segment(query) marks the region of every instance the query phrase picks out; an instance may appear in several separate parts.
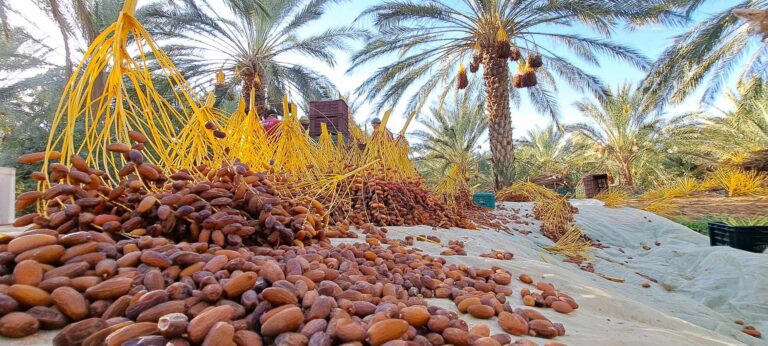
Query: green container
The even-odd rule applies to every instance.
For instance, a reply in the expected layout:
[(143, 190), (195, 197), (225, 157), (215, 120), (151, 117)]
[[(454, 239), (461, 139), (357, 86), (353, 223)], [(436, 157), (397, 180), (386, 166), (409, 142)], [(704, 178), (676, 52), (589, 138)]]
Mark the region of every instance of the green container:
[(473, 201), (478, 207), (495, 209), (495, 196), (493, 193), (485, 192), (478, 192), (473, 195)]

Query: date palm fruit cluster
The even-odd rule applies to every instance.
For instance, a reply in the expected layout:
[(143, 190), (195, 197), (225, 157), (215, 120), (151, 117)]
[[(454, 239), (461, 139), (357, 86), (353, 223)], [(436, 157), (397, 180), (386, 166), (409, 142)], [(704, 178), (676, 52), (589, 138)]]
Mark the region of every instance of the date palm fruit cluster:
[[(191, 170), (179, 170), (166, 177), (158, 167), (145, 161), (141, 151), (126, 144), (115, 143), (108, 146), (111, 151), (125, 155), (128, 162), (118, 171), (121, 179), (113, 188), (103, 183), (103, 173), (87, 165), (85, 160), (77, 155), (70, 157), (71, 167), (56, 163), (51, 165), (50, 180), (57, 182), (45, 190), (26, 192), (19, 195), (16, 204), (17, 210), (23, 210), (35, 204), (39, 205), (38, 212), (25, 215), (16, 220), (13, 226), (53, 230), (59, 234), (87, 231), (100, 231), (115, 237), (162, 236), (170, 239), (237, 246), (253, 244), (294, 245), (324, 238), (324, 230), (328, 223), (328, 215), (324, 205), (308, 197), (283, 197), (278, 194), (274, 185), (266, 174), (253, 172), (246, 166), (237, 162), (217, 168), (200, 165)], [(44, 178), (40, 171), (35, 176)]]
[(469, 83), (464, 64), (460, 64), (460, 65), (457, 77), (457, 84), (459, 89), (465, 89), (468, 85)]
[[(509, 59), (518, 63), (518, 68), (516, 73), (513, 77), (513, 86), (516, 88), (526, 88), (536, 86), (537, 84), (536, 70), (543, 66), (542, 56), (538, 53), (530, 53), (526, 59), (522, 60), (523, 56), (519, 47), (510, 43), (508, 35), (504, 28), (500, 27), (497, 31), (493, 48), (493, 53), (497, 59)], [(474, 46), (471, 60), (469, 66), (469, 72), (476, 73), (482, 63), (482, 55), (480, 43), (476, 42)], [(468, 85), (468, 81), (463, 63), (461, 63), (457, 77), (457, 84), (459, 89), (465, 89)]]
[(373, 174), (353, 178), (349, 185), (340, 188), (349, 191), (351, 197), (337, 205), (331, 213), (330, 225), (363, 225), (369, 223), (379, 226), (404, 226), (425, 225), (444, 228), (457, 227), (472, 229), (477, 228), (467, 217), (464, 211), (471, 207), (463, 208), (449, 205), (433, 194), (426, 186), (423, 178), (406, 179), (399, 181), (392, 181)]
[(523, 61), (518, 61), (518, 68), (516, 73), (513, 77), (513, 86), (516, 88), (525, 88), (537, 86), (537, 81), (536, 70), (544, 65), (540, 54), (536, 53), (532, 53)]

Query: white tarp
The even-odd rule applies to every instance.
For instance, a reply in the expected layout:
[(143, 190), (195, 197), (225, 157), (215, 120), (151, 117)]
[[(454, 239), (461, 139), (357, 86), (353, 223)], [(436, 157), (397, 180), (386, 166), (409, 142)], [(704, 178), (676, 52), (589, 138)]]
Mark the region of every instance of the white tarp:
[[(710, 247), (708, 238), (683, 226), (651, 213), (629, 208), (613, 209), (603, 207), (596, 200), (573, 201), (580, 211), (576, 216), (577, 222), (591, 238), (599, 240), (610, 248), (592, 250), (595, 272), (612, 277), (624, 279), (625, 283), (617, 283), (580, 269), (573, 263), (562, 262), (563, 257), (548, 253), (540, 247), (552, 245), (551, 241), (540, 234), (536, 222), (530, 225), (510, 224), (517, 229), (534, 231), (528, 235), (489, 231), (433, 230), (429, 227), (389, 227), (391, 236), (397, 238), (416, 234), (437, 235), (445, 245), (450, 240), (465, 240), (468, 256), (448, 256), (448, 262), (487, 266), (494, 265), (508, 269), (514, 274), (527, 273), (537, 280), (551, 281), (559, 289), (573, 296), (581, 307), (568, 315), (559, 314), (550, 309), (538, 309), (552, 320), (566, 324), (567, 335), (556, 340), (571, 345), (768, 345), (765, 338), (759, 339), (744, 334), (734, 321), (740, 319), (768, 333), (768, 256), (724, 247)], [(515, 257), (511, 262), (478, 257), (493, 248), (513, 252)], [(533, 203), (501, 203), (503, 209), (519, 209), (519, 214), (529, 214)], [(511, 299), (513, 305), (522, 306), (519, 289), (528, 286), (513, 279), (514, 294)], [(439, 246), (424, 242), (416, 242), (416, 246), (427, 252), (437, 254), (442, 250)], [(430, 302), (452, 308), (452, 302), (431, 298)], [(500, 331), (495, 321), (484, 321), (496, 331)], [(659, 283), (652, 283), (636, 272), (655, 278)], [(640, 287), (643, 282), (651, 283), (651, 288)], [(530, 338), (540, 344), (546, 343), (543, 339)], [(650, 250), (644, 250), (643, 245), (650, 246)], [(466, 315), (467, 320), (479, 322)]]

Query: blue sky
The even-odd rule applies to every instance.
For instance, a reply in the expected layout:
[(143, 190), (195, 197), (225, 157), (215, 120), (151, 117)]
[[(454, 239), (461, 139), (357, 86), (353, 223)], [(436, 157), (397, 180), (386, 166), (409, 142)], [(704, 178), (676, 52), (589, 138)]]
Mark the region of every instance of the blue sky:
[[(732, 1), (714, 0), (706, 3), (695, 15), (692, 23), (684, 27), (674, 27), (650, 26), (634, 31), (621, 29), (615, 32), (611, 40), (634, 48), (653, 60), (670, 44), (674, 36), (686, 31), (690, 27), (727, 7), (732, 5)], [(329, 67), (304, 57), (290, 55), (282, 58), (287, 62), (306, 64), (327, 75), (338, 87), (342, 93), (354, 92), (357, 88), (380, 64), (367, 65), (351, 74), (347, 74), (348, 62), (352, 50), (338, 53), (338, 64), (334, 67)], [(352, 0), (333, 5), (328, 8), (322, 20), (313, 23), (302, 29), (301, 35), (306, 35), (323, 30), (333, 25), (351, 25), (362, 11), (370, 5), (377, 3), (377, 0)], [(644, 73), (625, 62), (602, 58), (600, 67), (593, 67), (574, 59), (579, 66), (602, 79), (606, 85), (612, 88), (625, 82), (637, 82), (643, 78)], [(515, 128), (515, 137), (520, 137), (528, 130), (538, 126), (544, 126), (550, 122), (548, 115), (541, 115), (527, 103), (524, 96), (524, 101), (520, 107), (512, 111), (513, 124)], [(571, 123), (581, 121), (578, 111), (572, 106), (574, 102), (583, 99), (586, 95), (572, 89), (564, 83), (559, 83), (558, 98), (561, 110), (561, 123)], [(684, 103), (668, 109), (669, 115), (699, 109), (699, 98), (695, 94)], [(374, 116), (380, 116), (385, 110), (372, 108), (367, 102), (355, 116), (357, 122), (362, 123)], [(49, 37), (49, 41), (61, 41), (54, 24), (41, 21), (32, 25)], [(405, 122), (404, 106), (394, 108), (393, 116), (388, 127), (394, 131), (399, 131)], [(32, 6), (19, 9), (27, 19), (45, 16)], [(585, 28), (574, 27), (572, 32), (591, 37), (600, 37)], [(567, 50), (556, 47), (548, 47), (560, 55), (569, 56)], [(724, 107), (723, 99), (714, 101), (717, 106)], [(419, 123), (413, 123), (409, 131), (419, 128)], [(208, 0), (215, 6), (224, 6), (217, 4), (218, 0)], [(152, 0), (140, 0), (139, 6)], [(362, 43), (356, 43), (352, 48), (361, 47)], [(360, 22), (356, 24), (364, 26), (370, 23)], [(452, 1), (458, 5), (460, 0), (447, 0)]]
[[(713, 14), (733, 4), (729, 1), (710, 1), (696, 12), (692, 23), (684, 27), (675, 27), (649, 26), (633, 31), (622, 29), (614, 33), (611, 40), (634, 48), (653, 60), (671, 43), (674, 37)], [(599, 76), (607, 86), (612, 88), (625, 82), (637, 82), (644, 77), (645, 73), (625, 62), (604, 58), (600, 62), (601, 67), (593, 67), (576, 60), (578, 64), (589, 73)], [(357, 87), (378, 65), (368, 65), (352, 74), (345, 74), (349, 54), (342, 52), (339, 56), (339, 64), (334, 68), (315, 65), (317, 69), (327, 74), (337, 85), (342, 92), (354, 91)], [(310, 32), (322, 29), (331, 23), (338, 25), (351, 24), (361, 11), (378, 1), (370, 0), (345, 2), (331, 7), (324, 16), (329, 19), (315, 23), (303, 30)], [(515, 137), (523, 136), (528, 129), (546, 126), (550, 121), (549, 116), (540, 114), (525, 101), (518, 108), (512, 110), (513, 125), (515, 129)], [(559, 83), (558, 97), (561, 109), (561, 121), (566, 124), (583, 120), (572, 104), (588, 95), (572, 89), (564, 83)], [(668, 113), (673, 114), (699, 109), (698, 95), (694, 95), (682, 104), (668, 109)], [(389, 128), (398, 131), (405, 122), (404, 106), (395, 107)], [(360, 124), (374, 114), (382, 113), (384, 110), (375, 110), (366, 104), (355, 118)], [(575, 27), (574, 32), (591, 37), (599, 37), (588, 29)], [(569, 56), (566, 49), (554, 48), (556, 52)], [(722, 105), (722, 99), (714, 103)], [(296, 57), (299, 62), (305, 59)], [(416, 123), (411, 129), (418, 127)], [(453, 0), (458, 4), (459, 0)]]

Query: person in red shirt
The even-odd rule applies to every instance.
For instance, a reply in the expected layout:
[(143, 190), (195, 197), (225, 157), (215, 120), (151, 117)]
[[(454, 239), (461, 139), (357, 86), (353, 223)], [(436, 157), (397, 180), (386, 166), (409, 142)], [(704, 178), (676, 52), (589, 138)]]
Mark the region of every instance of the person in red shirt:
[(277, 128), (281, 121), (277, 118), (279, 115), (274, 109), (270, 109), (269, 114), (263, 121), (262, 119), (262, 124), (267, 134), (273, 134)]

